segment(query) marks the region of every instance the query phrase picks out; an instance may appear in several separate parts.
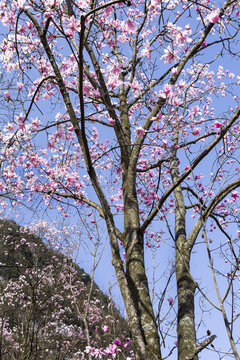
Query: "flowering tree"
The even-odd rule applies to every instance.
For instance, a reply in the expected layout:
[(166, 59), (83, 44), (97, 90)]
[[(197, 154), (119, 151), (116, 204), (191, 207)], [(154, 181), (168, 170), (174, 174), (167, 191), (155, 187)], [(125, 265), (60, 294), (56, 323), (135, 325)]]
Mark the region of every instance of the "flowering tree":
[[(113, 358), (119, 353), (124, 357), (124, 352), (130, 354), (129, 344), (130, 340), (127, 336), (125, 324), (112, 304), (93, 283), (92, 291), (89, 291), (90, 279), (66, 257), (48, 247), (28, 229), (21, 228), (13, 222), (0, 221), (1, 232), (0, 245), (1, 252), (0, 275), (0, 356), (4, 359), (91, 359), (103, 356)], [(87, 310), (87, 325), (85, 319), (86, 308)], [(120, 329), (116, 333), (116, 326)], [(50, 238), (54, 238), (53, 233)]]
[[(231, 296), (231, 309), (235, 302), (235, 279), (239, 264), (237, 252), (237, 228), (228, 225), (237, 223), (238, 188), (240, 184), (238, 160), (239, 115), (240, 111), (237, 93), (240, 78), (223, 62), (238, 58), (237, 43), (240, 8), (237, 0), (211, 2), (207, 0), (130, 1), (122, 2), (115, 0), (108, 2), (61, 0), (1, 0), (1, 22), (6, 26), (2, 47), (2, 62), (5, 69), (16, 74), (16, 85), (5, 92), (5, 99), (22, 105), (22, 111), (4, 126), (1, 134), (2, 194), (14, 196), (14, 204), (23, 199), (31, 201), (41, 195), (47, 207), (56, 209), (66, 217), (70, 215), (69, 206), (73, 205), (90, 227), (100, 218), (105, 224), (112, 253), (112, 262), (127, 312), (137, 359), (163, 359), (162, 351), (169, 329), (162, 332), (161, 313), (155, 314), (147, 276), (144, 254), (147, 248), (158, 248), (163, 230), (175, 249), (174, 271), (176, 276), (178, 359), (197, 359), (197, 354), (210, 344), (216, 336), (209, 336), (201, 342), (197, 338), (194, 302), (197, 289), (211, 306), (222, 314), (233, 354), (239, 360), (234, 336), (234, 322), (225, 306)], [(190, 270), (190, 263), (192, 252), (200, 236), (206, 247), (217, 295), (218, 305), (205, 294), (203, 286), (195, 281)], [(217, 272), (212, 260), (216, 250), (211, 248), (212, 239), (208, 236), (216, 227), (224, 240), (225, 259), (229, 267), (229, 276)], [(226, 290), (222, 296), (216, 276), (222, 274)], [(174, 299), (168, 298), (172, 310)], [(168, 282), (161, 295), (166, 292)]]

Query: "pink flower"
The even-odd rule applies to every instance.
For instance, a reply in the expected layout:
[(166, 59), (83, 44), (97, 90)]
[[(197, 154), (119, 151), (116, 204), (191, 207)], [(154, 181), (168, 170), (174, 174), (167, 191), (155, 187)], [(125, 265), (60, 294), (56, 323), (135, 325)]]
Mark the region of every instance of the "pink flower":
[(17, 89), (20, 90), (23, 88), (24, 84), (21, 82), (17, 82)]
[(193, 133), (194, 136), (198, 136), (200, 134), (201, 128), (197, 127), (199, 128), (194, 128), (192, 133)]
[(109, 329), (108, 330), (108, 326), (104, 325), (102, 329), (103, 329), (104, 333), (107, 333)]
[(134, 21), (132, 19), (128, 18), (127, 23), (126, 21), (127, 29), (129, 32), (130, 33), (134, 33), (136, 29), (136, 25)]
[(88, 354), (94, 355), (95, 349), (94, 347), (87, 346), (84, 352), (86, 352)]
[(117, 338), (113, 341), (113, 345), (114, 344), (117, 346), (121, 346), (122, 344), (121, 340), (118, 338)]
[(115, 64), (112, 69), (111, 72), (115, 75), (119, 75), (117, 74), (121, 73), (122, 69), (122, 64)]
[(78, 20), (73, 16), (71, 16), (68, 20), (68, 29), (66, 30), (66, 34), (70, 36), (72, 36), (73, 35), (75, 31), (80, 31), (80, 21)]
[(176, 61), (178, 58), (171, 49), (169, 45), (165, 50), (164, 48), (164, 53), (165, 53), (160, 59), (160, 60), (164, 60), (164, 63), (168, 63), (170, 64), (172, 62)]
[(144, 129), (140, 126), (136, 128), (136, 136), (143, 138), (141, 137), (143, 137), (145, 133), (145, 129)]
[(25, 128), (25, 120), (26, 120), (24, 115), (21, 113), (18, 117), (17, 115), (17, 120), (19, 128), (19, 129), (24, 130)]
[(112, 126), (116, 125), (115, 124), (115, 120), (111, 118), (109, 120), (108, 118), (108, 123)]
[(239, 198), (239, 196), (238, 196), (239, 192), (237, 191), (233, 191), (231, 194), (231, 196), (234, 200), (235, 202), (237, 198)]
[(200, 107), (197, 105), (193, 106), (192, 105), (191, 112), (194, 116), (201, 115), (202, 113)]
[(141, 56), (147, 56), (149, 61), (151, 61), (151, 52), (150, 43), (148, 41), (144, 44), (144, 48), (141, 52)]
[(5, 90), (4, 95), (7, 99), (11, 99), (10, 92), (9, 91), (6, 91)]
[(216, 121), (215, 122), (213, 125), (213, 127), (217, 128), (221, 128), (222, 124), (220, 122)]
[(104, 13), (107, 17), (110, 16), (113, 11), (113, 7), (111, 6), (109, 6), (104, 9)]
[(173, 299), (172, 297), (171, 297), (167, 299), (169, 303), (170, 307), (172, 305), (174, 300)]
[(17, 0), (17, 5), (18, 9), (22, 10), (23, 9), (24, 9), (25, 0)]
[(117, 352), (117, 346), (115, 344), (111, 344), (107, 347), (109, 348), (106, 348), (105, 353), (108, 355), (116, 354)]
[(172, 85), (168, 84), (165, 84), (164, 87), (164, 92), (166, 95), (170, 95), (170, 94), (172, 90)]
[(138, 81), (134, 79), (130, 85), (133, 90), (141, 90), (142, 89), (142, 85), (141, 84), (140, 85)]
[(214, 24), (218, 22), (219, 18), (219, 15), (220, 11), (221, 10), (217, 9), (216, 10), (211, 12), (211, 14), (209, 14), (208, 19), (210, 22), (214, 23)]

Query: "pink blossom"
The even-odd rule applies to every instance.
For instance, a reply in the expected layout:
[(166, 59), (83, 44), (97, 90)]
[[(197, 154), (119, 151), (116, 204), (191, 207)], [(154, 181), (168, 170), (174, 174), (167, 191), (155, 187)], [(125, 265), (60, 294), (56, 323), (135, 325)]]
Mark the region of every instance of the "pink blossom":
[(111, 118), (109, 120), (108, 118), (108, 123), (112, 126), (116, 125), (115, 124), (115, 120)]
[(121, 340), (118, 338), (117, 338), (113, 341), (113, 345), (114, 344), (118, 346), (121, 346), (122, 344)]
[(107, 81), (108, 79), (108, 85), (113, 88), (117, 88), (121, 83), (121, 82), (118, 77), (119, 76), (112, 75), (114, 76), (108, 76)]
[(109, 329), (108, 326), (104, 325), (102, 329), (103, 329), (104, 333), (107, 333)]
[(116, 354), (118, 350), (116, 345), (115, 344), (111, 344), (107, 347), (109, 348), (106, 348), (105, 353), (108, 355)]
[(164, 63), (168, 63), (169, 64), (177, 60), (178, 58), (178, 56), (174, 54), (173, 49), (172, 51), (169, 45), (165, 50), (164, 48), (164, 53), (165, 53), (160, 59), (160, 60), (164, 60)]
[(107, 17), (110, 16), (110, 15), (113, 11), (113, 7), (111, 6), (109, 6), (105, 8), (104, 11), (104, 15), (105, 13)]
[(8, 90), (4, 92), (4, 96), (8, 99), (11, 99), (10, 92)]
[(190, 111), (192, 115), (193, 114), (195, 116), (201, 115), (202, 113), (200, 107), (197, 105), (193, 106), (192, 106)]
[(182, 80), (180, 80), (178, 85), (181, 90), (185, 85), (187, 83), (181, 79)]
[(25, 1), (26, 0), (17, 0), (16, 3), (18, 4), (16, 4), (19, 10), (20, 10), (24, 9)]
[(143, 87), (138, 81), (134, 79), (130, 85), (133, 90), (141, 90)]
[(198, 136), (200, 134), (201, 128), (197, 127), (199, 128), (194, 128), (192, 133), (193, 133), (194, 136)]
[(93, 347), (87, 346), (85, 350), (86, 353), (89, 354), (94, 355), (95, 351), (95, 348)]
[(172, 89), (172, 85), (168, 84), (165, 84), (164, 87), (164, 93), (168, 95), (170, 95)]
[(136, 136), (143, 138), (141, 137), (143, 137), (145, 133), (145, 129), (144, 129), (140, 126), (138, 127), (137, 127), (135, 131), (136, 131)]
[(24, 84), (21, 82), (17, 82), (17, 89), (20, 90), (23, 88)]
[(239, 196), (238, 196), (239, 192), (237, 191), (233, 191), (231, 194), (231, 196), (234, 200), (235, 202), (237, 198), (239, 198)]
[(124, 346), (125, 349), (129, 349), (129, 343), (131, 342), (130, 338), (127, 338), (125, 343)]
[(151, 61), (151, 52), (150, 43), (147, 41), (144, 45), (144, 49), (142, 49), (141, 54), (141, 56), (147, 56), (149, 61)]
[(162, 113), (159, 112), (156, 117), (157, 122), (158, 121), (162, 119)]
[(73, 35), (75, 31), (80, 31), (80, 21), (78, 20), (73, 16), (72, 15), (68, 21), (68, 29), (66, 30), (66, 34), (70, 36), (72, 36)]
[(210, 22), (214, 23), (214, 24), (218, 22), (219, 18), (219, 15), (220, 11), (221, 10), (217, 9), (216, 10), (211, 12), (211, 14), (209, 14), (208, 19)]
[(170, 307), (172, 305), (174, 300), (172, 299), (174, 298), (170, 297), (166, 300), (168, 300)]
[(17, 120), (19, 127), (19, 129), (24, 130), (25, 128), (25, 116), (21, 113), (18, 117), (17, 115)]
[(101, 360), (102, 356), (103, 355), (104, 355), (103, 349), (101, 348), (99, 349), (95, 349), (94, 353), (95, 357), (99, 357)]
[(134, 33), (136, 29), (136, 25), (134, 21), (135, 20), (133, 20), (129, 18), (128, 18), (126, 23), (127, 27), (127, 29), (129, 32), (130, 33)]
[(222, 124), (220, 122), (216, 121), (215, 121), (213, 125), (213, 127), (217, 128), (221, 128)]

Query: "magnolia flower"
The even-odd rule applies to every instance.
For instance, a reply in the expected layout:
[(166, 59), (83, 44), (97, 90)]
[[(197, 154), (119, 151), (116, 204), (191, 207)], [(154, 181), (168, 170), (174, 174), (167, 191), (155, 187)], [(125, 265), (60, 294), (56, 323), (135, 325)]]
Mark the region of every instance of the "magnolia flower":
[(198, 136), (200, 134), (201, 128), (197, 127), (198, 128), (194, 128), (192, 133), (193, 133), (194, 136)]
[(5, 91), (4, 94), (5, 98), (9, 100), (11, 99), (10, 92), (9, 91)]
[(208, 15), (208, 20), (213, 23), (214, 23), (214, 24), (218, 22), (219, 18), (220, 9), (219, 11), (219, 9), (215, 9), (217, 10), (210, 12), (212, 13)]
[(239, 198), (239, 196), (238, 196), (239, 192), (237, 191), (233, 191), (231, 194), (231, 196), (234, 200), (235, 202), (237, 198)]
[(170, 64), (172, 62), (176, 61), (178, 58), (178, 56), (174, 54), (173, 49), (172, 51), (169, 45), (165, 50), (164, 48), (164, 53), (165, 53), (160, 59), (160, 60), (164, 60), (164, 63), (168, 63)]
[(140, 55), (143, 57), (143, 56), (147, 56), (149, 61), (151, 61), (151, 49), (149, 41), (148, 41), (144, 44), (144, 48), (142, 50)]
[(24, 84), (21, 82), (17, 82), (17, 89), (20, 90), (23, 88)]
[(125, 23), (127, 27), (128, 32), (130, 33), (134, 33), (136, 30), (136, 25), (134, 21), (135, 20), (133, 20), (129, 18), (128, 18), (126, 23)]
[(105, 349), (105, 353), (108, 355), (112, 355), (116, 354), (118, 350), (116, 345), (115, 344), (111, 344)]
[(115, 125), (115, 120), (111, 118), (109, 118), (108, 121), (109, 124), (113, 126)]
[(213, 125), (213, 127), (217, 128), (217, 129), (221, 128), (222, 124), (220, 122), (216, 121), (215, 121)]
[(144, 136), (145, 130), (146, 129), (144, 129), (140, 126), (138, 127), (137, 127), (135, 131), (136, 131), (136, 136), (138, 136), (142, 138)]
[(16, 1), (18, 9), (20, 10), (24, 9), (25, 0), (18, 0)]
[(174, 298), (170, 297), (166, 300), (168, 300), (170, 307), (172, 305), (174, 300), (172, 299)]
[(104, 332), (105, 333), (109, 332), (108, 331), (108, 326), (104, 325), (102, 329)]
[(113, 345), (114, 344), (117, 346), (121, 346), (122, 344), (121, 340), (118, 338), (117, 338), (113, 341)]

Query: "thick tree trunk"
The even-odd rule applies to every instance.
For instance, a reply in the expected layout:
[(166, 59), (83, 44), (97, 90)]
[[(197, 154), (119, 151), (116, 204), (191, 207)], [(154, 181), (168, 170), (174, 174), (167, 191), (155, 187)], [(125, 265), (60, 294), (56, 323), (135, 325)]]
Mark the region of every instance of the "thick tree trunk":
[[(195, 285), (193, 281), (189, 270), (191, 250), (188, 245), (186, 235), (186, 226), (185, 219), (186, 215), (184, 199), (181, 186), (179, 186), (174, 190), (175, 208), (175, 263), (178, 299), (178, 321), (177, 325), (178, 341), (178, 360), (185, 360), (186, 357), (192, 353), (196, 346), (195, 316), (194, 315), (194, 305)], [(171, 163), (171, 174), (173, 182), (177, 181), (179, 176), (177, 164), (177, 159), (175, 155)], [(199, 359), (195, 355), (194, 360)]]
[[(135, 188), (135, 176), (131, 176), (130, 171), (127, 177), (123, 176), (124, 219), (124, 246), (126, 254), (126, 278), (128, 289), (129, 289), (136, 313), (136, 318), (131, 315), (131, 309), (128, 304), (129, 300), (125, 297), (124, 301), (129, 318), (129, 324), (132, 332), (132, 336), (135, 346), (137, 360), (161, 360), (160, 345), (158, 330), (150, 296), (144, 261), (144, 243), (143, 234), (140, 229), (139, 210), (137, 196)], [(135, 326), (139, 329), (142, 337), (141, 341), (145, 344), (141, 349), (135, 336)]]
[(111, 245), (113, 262), (117, 278), (128, 316), (130, 329), (136, 356), (136, 360), (161, 360), (161, 358), (158, 331), (152, 306), (149, 294), (148, 285), (145, 271), (142, 245), (143, 241), (142, 236), (139, 236), (139, 232), (132, 229), (127, 232), (126, 237), (128, 240), (129, 246), (127, 249), (127, 255), (125, 271), (123, 261), (120, 259), (116, 235), (114, 234), (114, 230), (110, 222), (108, 222), (108, 227)]
[[(137, 319), (139, 328), (142, 334), (145, 345), (144, 353), (137, 353), (137, 359), (156, 360), (161, 359), (160, 348), (160, 344), (157, 325), (150, 297), (144, 262), (143, 243), (143, 235), (138, 231), (140, 229), (128, 228), (126, 232), (126, 272), (126, 276), (129, 288), (133, 298), (138, 317)], [(131, 328), (133, 324), (130, 321)]]
[[(196, 346), (195, 318), (194, 313), (194, 303), (195, 285), (189, 273), (189, 260), (185, 253), (184, 255), (181, 246), (180, 249), (176, 249), (176, 277), (177, 283), (178, 305), (178, 321), (177, 325), (178, 341), (178, 360), (183, 360), (192, 353)], [(196, 360), (197, 356), (193, 357)]]

